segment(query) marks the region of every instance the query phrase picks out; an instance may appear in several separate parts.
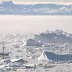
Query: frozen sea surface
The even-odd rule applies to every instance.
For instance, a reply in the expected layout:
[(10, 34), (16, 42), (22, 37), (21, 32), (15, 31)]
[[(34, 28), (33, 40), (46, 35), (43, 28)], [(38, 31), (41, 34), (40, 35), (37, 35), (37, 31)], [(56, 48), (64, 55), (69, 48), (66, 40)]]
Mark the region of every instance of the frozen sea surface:
[[(26, 72), (24, 71), (29, 72), (70, 72), (72, 71), (71, 67), (72, 69), (72, 61), (66, 61), (62, 62), (58, 61), (59, 62), (55, 61), (50, 61), (49, 59), (49, 62), (44, 61), (42, 62), (43, 61), (38, 61), (38, 59), (42, 53), (44, 49), (45, 50), (51, 52), (53, 52), (59, 54), (72, 54), (72, 42), (70, 45), (69, 43), (63, 44), (53, 44), (57, 46), (51, 47), (53, 46), (47, 47), (40, 47), (26, 46), (22, 46), (24, 45), (24, 41), (27, 41), (24, 39), (28, 39), (29, 37), (26, 35), (24, 34), (28, 33), (26, 34), (31, 33), (39, 33), (44, 31), (48, 29), (48, 30), (52, 30), (61, 29), (69, 33), (72, 33), (71, 30), (72, 32), (72, 16), (18, 16), (14, 15), (16, 16), (12, 15), (1, 15), (0, 18), (0, 33), (4, 33), (2, 34), (4, 35), (0, 34), (0, 43), (2, 40), (6, 41), (5, 48), (6, 46), (5, 52), (9, 52), (10, 59), (14, 59), (21, 58), (28, 61), (29, 62), (25, 64), (21, 64), (23, 65), (23, 66), (18, 68), (17, 67), (17, 70), (15, 66), (16, 71), (14, 71), (14, 72), (24, 72), (22, 71)], [(0, 59), (0, 69), (1, 71), (0, 72), (3, 72), (2, 70), (6, 70), (4, 72), (12, 72), (13, 71), (13, 67), (9, 67), (13, 64), (9, 64), (11, 63), (5, 65), (3, 61), (2, 63)], [(32, 70), (33, 69), (27, 69), (24, 67), (22, 67), (25, 65), (29, 65), (32, 64), (36, 65), (36, 69)], [(32, 39), (32, 34), (30, 34), (30, 39), (31, 37)], [(0, 48), (2, 48), (2, 44), (0, 44)], [(2, 49), (0, 49), (0, 52), (2, 52)], [(15, 34), (10, 34), (11, 33), (17, 33)], [(21, 34), (22, 32), (23, 34), (23, 35)], [(5, 34), (8, 33), (9, 33), (9, 34)], [(11, 69), (10, 71), (8, 70)]]

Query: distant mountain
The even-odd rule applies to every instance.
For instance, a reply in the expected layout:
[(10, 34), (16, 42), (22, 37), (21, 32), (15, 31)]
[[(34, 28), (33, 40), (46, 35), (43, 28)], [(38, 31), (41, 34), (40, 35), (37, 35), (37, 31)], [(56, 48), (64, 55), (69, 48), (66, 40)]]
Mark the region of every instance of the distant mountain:
[(10, 2), (3, 1), (0, 5), (1, 7), (6, 8), (13, 7), (14, 5), (11, 0)]
[(66, 6), (68, 5), (64, 5), (50, 4), (36, 4), (32, 5), (18, 4), (13, 4), (12, 1), (7, 2), (5, 1), (1, 3), (0, 6), (0, 14), (9, 14), (22, 15), (72, 15), (72, 5)]
[(72, 35), (65, 32), (61, 30), (58, 30), (54, 31), (48, 31), (47, 33), (47, 31), (43, 33), (38, 34), (40, 35), (35, 35), (34, 40), (39, 41), (45, 43), (68, 43), (66, 42), (71, 43), (72, 43)]

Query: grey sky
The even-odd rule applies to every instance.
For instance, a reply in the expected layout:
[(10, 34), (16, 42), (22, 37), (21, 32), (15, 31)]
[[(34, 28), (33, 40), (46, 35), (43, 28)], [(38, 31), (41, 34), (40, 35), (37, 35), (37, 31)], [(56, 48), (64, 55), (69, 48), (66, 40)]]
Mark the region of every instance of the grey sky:
[[(11, 1), (22, 2), (72, 2), (72, 0), (13, 0)], [(0, 0), (1, 1), (10, 1), (8, 0)]]

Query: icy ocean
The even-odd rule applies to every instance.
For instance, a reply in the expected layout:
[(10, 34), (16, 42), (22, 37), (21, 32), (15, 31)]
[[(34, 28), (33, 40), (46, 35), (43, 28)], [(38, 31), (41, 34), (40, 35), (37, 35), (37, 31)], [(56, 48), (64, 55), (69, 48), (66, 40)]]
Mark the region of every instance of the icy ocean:
[(0, 15), (0, 72), (71, 72), (72, 70), (72, 16), (34, 16), (28, 15), (30, 16), (18, 15)]
[(49, 4), (51, 3), (45, 4), (16, 4), (10, 0), (11, 1), (5, 1), (3, 0), (3, 2), (0, 2), (0, 72), (72, 72), (72, 5), (71, 5), (72, 3), (68, 4), (70, 3), (60, 4), (61, 3), (57, 4), (58, 3), (54, 4), (55, 3)]

